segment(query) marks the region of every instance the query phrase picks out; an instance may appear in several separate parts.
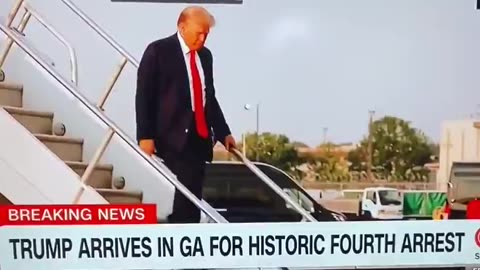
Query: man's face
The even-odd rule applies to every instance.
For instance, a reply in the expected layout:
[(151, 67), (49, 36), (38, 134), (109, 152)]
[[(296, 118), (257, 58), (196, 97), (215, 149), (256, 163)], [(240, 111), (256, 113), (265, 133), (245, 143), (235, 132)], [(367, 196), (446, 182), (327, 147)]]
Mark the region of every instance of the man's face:
[(192, 50), (198, 50), (204, 46), (206, 40), (210, 29), (209, 24), (198, 20), (191, 19), (193, 20), (188, 20), (180, 25), (180, 31), (187, 46)]

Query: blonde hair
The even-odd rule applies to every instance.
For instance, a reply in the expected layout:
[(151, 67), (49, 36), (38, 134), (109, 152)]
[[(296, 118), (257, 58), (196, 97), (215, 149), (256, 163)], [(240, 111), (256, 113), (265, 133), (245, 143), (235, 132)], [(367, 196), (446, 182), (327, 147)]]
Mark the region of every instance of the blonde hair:
[(205, 8), (198, 6), (190, 6), (186, 8), (180, 13), (177, 23), (177, 26), (184, 22), (185, 22), (190, 19), (198, 20), (208, 24), (209, 27), (214, 27), (216, 23), (215, 17), (209, 12)]

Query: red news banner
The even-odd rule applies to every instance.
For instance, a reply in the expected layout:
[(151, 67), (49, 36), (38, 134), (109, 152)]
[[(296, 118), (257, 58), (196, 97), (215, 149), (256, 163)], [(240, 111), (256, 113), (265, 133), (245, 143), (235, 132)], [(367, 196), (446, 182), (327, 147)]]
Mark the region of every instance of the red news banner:
[(97, 225), (106, 224), (110, 225), (117, 224), (157, 224), (156, 205), (152, 204), (142, 204), (140, 205), (22, 205), (0, 206), (0, 226), (38, 225)]

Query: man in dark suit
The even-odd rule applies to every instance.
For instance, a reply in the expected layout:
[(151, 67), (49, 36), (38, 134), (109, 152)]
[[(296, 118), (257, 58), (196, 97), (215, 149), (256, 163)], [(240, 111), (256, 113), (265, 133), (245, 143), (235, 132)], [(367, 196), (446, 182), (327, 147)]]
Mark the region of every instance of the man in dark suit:
[[(202, 198), (202, 190), (205, 173), (205, 162), (212, 161), (214, 144), (219, 140), (229, 150), (237, 146), (215, 95), (213, 75), (213, 59), (212, 54), (208, 48), (204, 47), (210, 29), (215, 23), (213, 16), (204, 8), (193, 6), (183, 10), (179, 17), (177, 24), (178, 31), (172, 36), (152, 42), (147, 47), (142, 57), (138, 71), (136, 101), (137, 141), (142, 150), (149, 155), (155, 154), (164, 160), (166, 165), (189, 190), (199, 198)], [(172, 213), (168, 218), (170, 223), (198, 223), (200, 219), (200, 211), (183, 195), (176, 190)]]

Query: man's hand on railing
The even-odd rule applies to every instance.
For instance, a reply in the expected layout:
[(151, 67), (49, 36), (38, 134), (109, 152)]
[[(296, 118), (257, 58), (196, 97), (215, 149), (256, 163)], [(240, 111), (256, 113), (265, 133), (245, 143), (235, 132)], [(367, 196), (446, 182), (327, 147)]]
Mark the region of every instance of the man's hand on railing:
[(229, 136), (225, 137), (224, 145), (227, 151), (232, 152), (232, 150), (237, 148), (235, 140), (233, 136), (231, 135), (227, 135)]
[(143, 139), (145, 140), (140, 140), (139, 145), (143, 152), (144, 151), (147, 155), (151, 156), (155, 153), (155, 149), (154, 140), (152, 139)]

